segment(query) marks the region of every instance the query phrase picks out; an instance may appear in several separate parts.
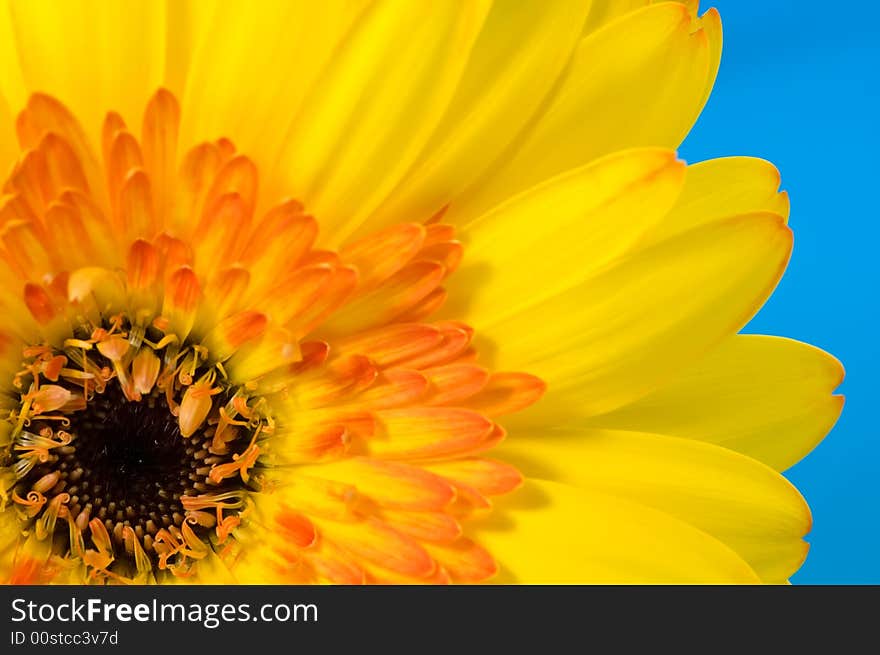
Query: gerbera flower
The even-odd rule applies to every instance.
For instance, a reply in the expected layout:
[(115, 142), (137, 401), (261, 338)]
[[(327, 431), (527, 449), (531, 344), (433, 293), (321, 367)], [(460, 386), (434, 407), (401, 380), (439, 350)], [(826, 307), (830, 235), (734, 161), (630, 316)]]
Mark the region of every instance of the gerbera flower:
[(791, 252), (787, 197), (771, 164), (742, 157), (686, 166), (673, 154), (710, 93), (721, 51), (718, 13), (698, 14), (696, 2), (473, 2), (188, 3), (12, 2), (0, 10), (0, 158), (7, 169), (0, 211), (2, 249), (0, 578), (8, 582), (724, 582), (784, 582), (804, 560), (810, 510), (779, 472), (803, 457), (829, 430), (841, 410), (839, 363), (815, 348), (782, 338), (736, 335), (777, 284)]

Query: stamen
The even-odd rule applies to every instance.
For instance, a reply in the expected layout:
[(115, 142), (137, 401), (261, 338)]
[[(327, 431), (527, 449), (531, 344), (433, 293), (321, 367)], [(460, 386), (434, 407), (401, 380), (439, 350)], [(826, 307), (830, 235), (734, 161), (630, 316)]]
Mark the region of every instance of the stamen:
[(123, 527), (123, 536), (126, 552), (134, 558), (137, 571), (140, 575), (149, 574), (152, 570), (152, 564), (141, 545), (133, 529), (129, 526)]
[(161, 363), (152, 350), (148, 348), (143, 348), (133, 360), (132, 365), (133, 382), (135, 390), (140, 394), (149, 394), (155, 384), (159, 374)]
[(85, 551), (82, 556), (84, 562), (95, 570), (94, 574), (106, 570), (114, 558), (113, 548), (109, 535), (105, 526), (100, 519), (96, 518), (89, 522), (89, 526), (91, 534), (91, 539), (96, 548), (95, 550), (90, 549)]
[(36, 522), (35, 527), (35, 532), (37, 539), (42, 540), (53, 533), (57, 519), (61, 511), (62, 506), (70, 500), (70, 495), (63, 493), (54, 497), (48, 504), (47, 508)]
[(13, 501), (24, 506), (26, 515), (30, 517), (33, 517), (40, 513), (46, 501), (45, 495), (37, 491), (32, 491), (27, 494), (26, 499), (22, 499), (17, 493), (16, 491), (13, 491), (12, 496)]
[(247, 483), (249, 478), (248, 470), (255, 464), (260, 452), (259, 447), (253, 442), (243, 453), (233, 455), (233, 461), (222, 465), (215, 465), (211, 471), (209, 477), (213, 482), (218, 483), (225, 478), (233, 477), (238, 472), (243, 482)]

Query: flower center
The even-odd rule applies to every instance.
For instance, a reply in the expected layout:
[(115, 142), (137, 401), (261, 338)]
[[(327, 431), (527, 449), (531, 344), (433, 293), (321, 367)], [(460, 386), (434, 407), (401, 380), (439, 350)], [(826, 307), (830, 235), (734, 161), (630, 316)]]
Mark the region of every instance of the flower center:
[(28, 347), (15, 383), (24, 391), (17, 417), (14, 467), (19, 478), (11, 496), (35, 521), (37, 534), (69, 533), (71, 545), (87, 548), (81, 537), (87, 526), (94, 546), (92, 565), (97, 575), (106, 575), (110, 560), (127, 567), (133, 578), (144, 567), (172, 568), (185, 575), (189, 561), (200, 557), (213, 533), (221, 542), (238, 521), (237, 514), (223, 514), (243, 507), (248, 481), (255, 486), (260, 474), (252, 477), (259, 449), (256, 440), (268, 425), (260, 411), (261, 401), (217, 378), (223, 367), (212, 361), (208, 348), (170, 338), (155, 327), (133, 325), (123, 313), (96, 326), (85, 320), (60, 349), (45, 345)]
[(71, 416), (72, 443), (51, 467), (59, 471), (67, 484), (65, 491), (72, 496), (68, 507), (74, 515), (89, 507), (99, 518), (120, 523), (127, 521), (139, 532), (154, 535), (159, 526), (180, 525), (183, 517), (179, 497), (184, 493), (197, 494), (192, 484), (200, 479), (194, 471), (205, 457), (181, 437), (177, 420), (170, 412), (164, 398), (155, 391), (138, 402), (128, 402), (117, 386), (113, 384), (102, 394), (96, 396), (86, 409)]

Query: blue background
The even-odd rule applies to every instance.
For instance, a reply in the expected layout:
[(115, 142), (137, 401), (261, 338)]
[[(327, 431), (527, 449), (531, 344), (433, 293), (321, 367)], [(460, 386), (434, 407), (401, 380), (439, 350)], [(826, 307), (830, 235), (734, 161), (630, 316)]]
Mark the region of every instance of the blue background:
[(718, 80), (704, 112), (679, 152), (689, 162), (733, 154), (760, 156), (775, 163), (782, 173), (782, 186), (790, 192), (795, 243), (793, 258), (777, 291), (744, 332), (788, 335), (824, 348), (842, 360), (848, 373), (841, 389), (847, 398), (842, 417), (831, 434), (813, 453), (787, 473), (810, 503), (814, 520), (809, 557), (793, 583), (880, 583), (880, 447), (876, 398), (878, 384), (877, 311), (877, 239), (880, 234), (880, 214), (877, 200), (880, 147), (877, 71), (880, 51), (878, 3), (861, 2), (834, 9), (832, 4), (814, 1), (714, 0), (724, 25), (724, 47)]

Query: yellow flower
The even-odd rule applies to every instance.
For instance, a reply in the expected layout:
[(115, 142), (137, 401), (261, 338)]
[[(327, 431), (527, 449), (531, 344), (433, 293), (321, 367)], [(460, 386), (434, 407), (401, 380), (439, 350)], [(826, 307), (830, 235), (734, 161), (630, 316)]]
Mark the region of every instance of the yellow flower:
[(10, 172), (1, 189), (0, 504), (0, 579), (6, 582), (736, 582), (784, 582), (805, 559), (810, 510), (780, 473), (810, 451), (830, 429), (841, 410), (839, 362), (811, 346), (780, 338), (736, 334), (770, 295), (789, 259), (788, 201), (772, 165), (752, 158), (719, 159), (687, 167), (673, 154), (709, 95), (722, 49), (720, 20), (712, 9), (700, 16), (695, 2), (536, 2), (199, 2), (11, 2), (0, 9), (0, 161)]

